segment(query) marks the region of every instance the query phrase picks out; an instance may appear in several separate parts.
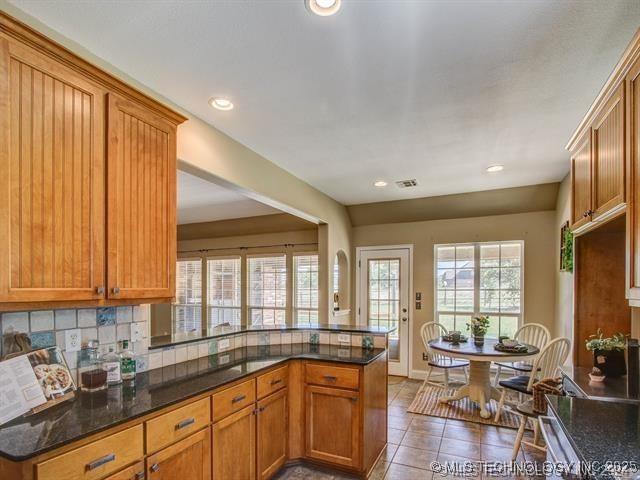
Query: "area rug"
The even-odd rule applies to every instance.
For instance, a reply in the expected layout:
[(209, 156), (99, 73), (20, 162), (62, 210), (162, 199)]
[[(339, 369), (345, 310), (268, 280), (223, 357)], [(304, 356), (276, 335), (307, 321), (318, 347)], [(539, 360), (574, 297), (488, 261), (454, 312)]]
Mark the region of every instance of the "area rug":
[(466, 398), (448, 403), (439, 403), (439, 397), (452, 395), (457, 388), (441, 388), (430, 385), (422, 385), (418, 391), (413, 401), (406, 411), (413, 413), (438, 417), (462, 420), (471, 422), (517, 429), (520, 423), (520, 416), (512, 412), (507, 408), (503, 409), (500, 420), (496, 423), (494, 419), (497, 408), (497, 402), (491, 401), (488, 405), (488, 409), (492, 415), (487, 419), (482, 418), (477, 404)]

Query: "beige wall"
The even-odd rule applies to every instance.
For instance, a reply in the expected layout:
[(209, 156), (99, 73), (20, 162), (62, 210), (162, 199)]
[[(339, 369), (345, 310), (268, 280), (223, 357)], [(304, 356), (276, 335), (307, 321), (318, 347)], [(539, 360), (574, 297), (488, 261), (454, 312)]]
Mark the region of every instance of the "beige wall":
[(433, 320), (434, 312), (434, 245), (442, 243), (454, 243), (488, 241), (523, 240), (525, 244), (524, 283), (524, 322), (539, 322), (554, 330), (556, 269), (556, 216), (553, 211), (459, 219), (363, 226), (353, 227), (353, 246), (414, 244), (414, 292), (422, 292), (423, 310), (413, 311), (412, 320), (413, 342), (413, 370), (425, 370), (425, 364), (422, 360), (423, 349), (419, 336), (419, 329), (425, 322)]
[[(573, 273), (567, 272), (560, 272), (560, 262), (559, 253), (556, 256), (556, 301), (555, 316), (556, 320), (552, 334), (555, 337), (565, 337), (573, 341), (573, 304), (574, 278)], [(555, 222), (556, 230), (556, 252), (560, 251), (560, 228), (568, 221), (570, 221), (571, 209), (571, 201), (570, 197), (571, 183), (570, 177), (568, 174), (561, 184), (559, 189), (556, 207), (556, 218)], [(570, 355), (567, 362), (571, 363), (574, 355)]]
[(351, 224), (345, 207), (321, 192), (225, 134), (186, 111), (131, 77), (113, 65), (96, 56), (81, 45), (67, 38), (4, 0), (0, 0), (2, 9), (19, 20), (46, 35), (66, 48), (159, 101), (175, 109), (189, 118), (178, 130), (178, 158), (181, 162), (181, 168), (187, 169), (213, 181), (234, 188), (258, 200), (290, 213), (327, 224), (326, 249), (328, 253), (323, 260), (320, 270), (320, 290), (322, 302), (322, 310), (326, 316), (332, 305), (330, 269), (336, 252), (341, 249), (351, 256)]

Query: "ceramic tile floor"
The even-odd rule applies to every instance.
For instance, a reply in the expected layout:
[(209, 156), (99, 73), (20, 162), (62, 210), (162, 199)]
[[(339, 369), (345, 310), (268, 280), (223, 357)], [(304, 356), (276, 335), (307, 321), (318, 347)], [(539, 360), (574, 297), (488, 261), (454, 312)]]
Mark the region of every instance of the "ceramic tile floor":
[[(431, 462), (448, 462), (484, 461), (509, 462), (516, 435), (516, 431), (511, 429), (488, 426), (457, 420), (450, 420), (405, 412), (422, 382), (396, 377), (389, 377), (388, 446), (369, 479), (374, 480), (435, 480), (454, 477), (442, 475), (431, 470)], [(337, 472), (319, 470), (305, 465), (288, 467), (278, 475), (277, 480), (344, 480), (354, 478)], [(518, 461), (527, 460), (533, 462), (544, 462), (544, 457), (536, 450), (527, 448), (520, 452)], [(503, 475), (494, 477), (487, 475), (479, 475), (471, 475), (476, 478), (515, 478)]]

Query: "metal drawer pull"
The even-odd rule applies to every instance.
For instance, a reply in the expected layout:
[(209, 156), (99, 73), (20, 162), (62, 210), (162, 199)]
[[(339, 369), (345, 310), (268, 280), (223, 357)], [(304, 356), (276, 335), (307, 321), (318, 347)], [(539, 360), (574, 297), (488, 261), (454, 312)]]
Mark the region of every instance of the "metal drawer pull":
[(275, 379), (271, 381), (271, 386), (276, 385), (282, 382), (282, 380), (280, 379)]
[(329, 375), (324, 375), (324, 378), (328, 381), (334, 382), (337, 381), (337, 377)]
[(245, 399), (246, 397), (246, 395), (238, 395), (232, 399), (232, 403), (237, 403)]
[(115, 454), (108, 454), (86, 465), (86, 470), (91, 471), (105, 464), (115, 460), (116, 457)]
[(179, 430), (195, 423), (195, 418), (191, 417), (192, 418), (185, 419), (181, 421), (177, 424), (175, 426), (175, 430)]
[(160, 467), (158, 463), (154, 463), (150, 468), (151, 472), (153, 472), (154, 473), (159, 471), (160, 469)]
[(139, 472), (135, 474), (135, 480), (144, 480), (145, 478), (145, 472)]

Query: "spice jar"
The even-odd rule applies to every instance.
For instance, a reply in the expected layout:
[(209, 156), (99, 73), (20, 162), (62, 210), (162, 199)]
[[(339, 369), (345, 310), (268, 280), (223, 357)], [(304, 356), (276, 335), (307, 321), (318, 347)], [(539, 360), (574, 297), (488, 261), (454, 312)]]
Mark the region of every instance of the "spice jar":
[(91, 340), (81, 349), (78, 370), (78, 375), (81, 391), (93, 392), (102, 390), (107, 387), (107, 372), (104, 367), (103, 363), (98, 354), (98, 340)]

